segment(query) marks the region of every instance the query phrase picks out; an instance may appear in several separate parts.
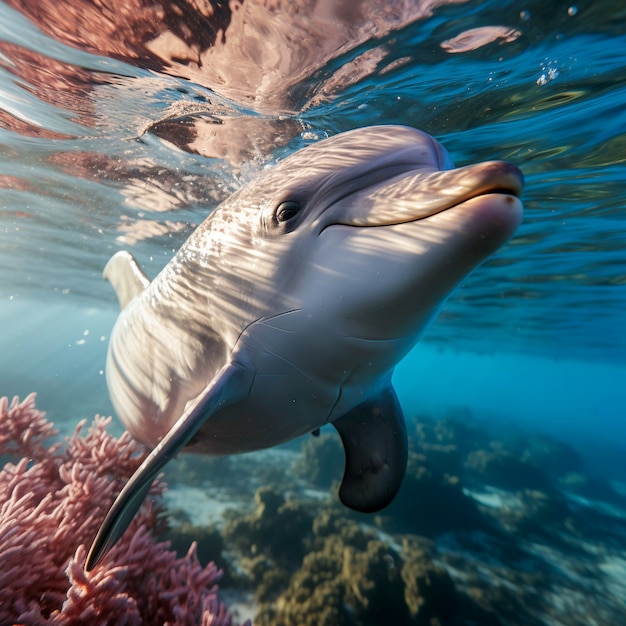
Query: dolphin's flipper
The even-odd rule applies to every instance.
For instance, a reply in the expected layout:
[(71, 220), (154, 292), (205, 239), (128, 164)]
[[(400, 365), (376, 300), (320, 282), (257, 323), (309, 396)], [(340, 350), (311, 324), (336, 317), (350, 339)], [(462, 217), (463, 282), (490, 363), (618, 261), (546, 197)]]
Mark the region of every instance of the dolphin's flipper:
[(254, 371), (236, 362), (225, 365), (211, 382), (182, 415), (168, 433), (144, 460), (117, 497), (104, 520), (92, 545), (85, 566), (87, 571), (93, 569), (120, 538), (137, 512), (147, 494), (154, 479), (163, 467), (188, 443), (204, 423), (218, 410), (247, 396), (254, 380)]
[(113, 255), (106, 265), (103, 271), (103, 277), (111, 283), (116, 293), (121, 309), (124, 309), (129, 302), (135, 297), (144, 291), (146, 287), (150, 284), (150, 280), (142, 270), (134, 257), (129, 252), (121, 251)]
[(397, 493), (404, 477), (408, 454), (407, 436), (403, 413), (393, 387), (389, 385), (382, 393), (360, 405), (334, 422), (343, 442), (346, 459), (344, 475), (339, 492), (339, 496), (343, 504), (357, 511), (369, 513), (381, 510), (391, 502)]

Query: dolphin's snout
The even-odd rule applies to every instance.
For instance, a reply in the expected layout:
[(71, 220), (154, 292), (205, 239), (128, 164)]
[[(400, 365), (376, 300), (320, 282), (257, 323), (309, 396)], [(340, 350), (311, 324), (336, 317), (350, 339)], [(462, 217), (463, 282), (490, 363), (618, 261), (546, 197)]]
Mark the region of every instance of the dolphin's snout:
[(482, 195), (488, 193), (500, 193), (513, 195), (519, 198), (522, 193), (524, 185), (524, 176), (520, 169), (511, 163), (504, 161), (489, 161), (471, 167), (481, 169), (481, 183), (477, 189), (478, 193), (475, 195)]
[(335, 210), (329, 225), (337, 224), (363, 227), (397, 225), (402, 223), (415, 222), (460, 205), (475, 198), (487, 195), (498, 194), (520, 198), (524, 185), (523, 173), (516, 166), (506, 161), (493, 160), (454, 169), (435, 171), (430, 167), (402, 164), (403, 171), (391, 172), (380, 169), (375, 173), (359, 179), (361, 188), (347, 195), (335, 204)]
[(470, 197), (480, 196), (491, 193), (500, 193), (520, 197), (524, 188), (524, 175), (520, 169), (507, 161), (484, 161), (486, 162), (468, 166), (474, 171), (473, 179), (469, 186), (472, 192)]

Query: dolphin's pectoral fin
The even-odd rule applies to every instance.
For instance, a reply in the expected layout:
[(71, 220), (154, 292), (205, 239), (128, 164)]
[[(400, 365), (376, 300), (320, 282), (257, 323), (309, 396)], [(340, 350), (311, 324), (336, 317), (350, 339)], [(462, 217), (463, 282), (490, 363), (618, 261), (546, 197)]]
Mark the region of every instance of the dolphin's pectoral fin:
[(132, 520), (148, 492), (153, 480), (164, 466), (187, 444), (206, 421), (219, 409), (235, 402), (248, 395), (254, 379), (254, 371), (236, 362), (225, 365), (178, 420), (168, 433), (152, 451), (136, 471), (117, 497), (105, 518), (91, 547), (85, 567), (88, 572), (95, 567), (120, 538)]
[(106, 265), (103, 271), (103, 277), (111, 283), (116, 293), (121, 308), (124, 309), (131, 300), (142, 292), (150, 284), (150, 280), (142, 270), (134, 257), (129, 252), (121, 251), (113, 255)]
[(389, 504), (398, 492), (405, 474), (408, 452), (407, 436), (403, 413), (393, 388), (389, 385), (383, 392), (376, 397), (360, 405), (334, 422), (343, 442), (346, 457), (345, 470), (339, 494), (342, 503), (348, 507), (361, 512), (371, 513), (381, 510)]

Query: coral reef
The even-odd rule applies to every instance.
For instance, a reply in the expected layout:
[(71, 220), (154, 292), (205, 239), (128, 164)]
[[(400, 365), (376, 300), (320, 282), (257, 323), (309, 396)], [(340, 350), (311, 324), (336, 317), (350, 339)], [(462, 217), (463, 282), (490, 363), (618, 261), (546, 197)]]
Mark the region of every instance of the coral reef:
[[(443, 567), (435, 563), (436, 549), (433, 542), (410, 534), (404, 538), (400, 552), (383, 540), (372, 530), (365, 530), (352, 520), (348, 520), (329, 508), (319, 513), (313, 522), (312, 535), (307, 537), (308, 550), (299, 565), (281, 586), (275, 584), (273, 592), (257, 598), (261, 604), (255, 623), (259, 626), (357, 626), (388, 623), (410, 626), (424, 626), (434, 624), (468, 624), (470, 620), (487, 625), (499, 623), (497, 619), (474, 603), (468, 596), (456, 590), (455, 585)], [(269, 570), (262, 573), (261, 586)]]
[[(302, 440), (302, 458), (293, 464), (292, 478), (256, 492), (256, 509), (248, 515), (233, 512), (222, 531), (226, 548), (242, 574), (233, 584), (253, 591), (257, 603), (256, 626), (367, 626), (386, 622), (414, 626), (481, 624), (485, 626), (539, 624), (571, 618), (563, 597), (577, 601), (576, 626), (598, 616), (597, 623), (615, 623), (626, 615), (618, 602), (601, 595), (584, 595), (589, 584), (599, 590), (610, 581), (599, 563), (612, 558), (622, 563), (623, 501), (609, 486), (584, 474), (582, 458), (570, 447), (543, 435), (524, 435), (518, 431), (489, 428), (477, 422), (421, 417), (411, 434), (406, 480), (394, 503), (374, 517), (351, 512), (340, 506), (335, 493), (337, 476), (331, 477), (329, 467), (343, 462), (343, 452), (337, 438), (330, 435)], [(328, 500), (315, 498), (307, 486), (330, 490)], [(284, 459), (262, 459), (261, 463), (284, 468)], [(604, 497), (606, 507), (598, 507), (597, 498)], [(573, 500), (562, 488), (580, 498)]]
[(485, 625), (498, 624), (498, 620), (456, 587), (446, 570), (435, 562), (437, 551), (433, 541), (414, 535), (404, 535), (400, 552), (371, 528), (367, 529), (345, 515), (343, 510), (311, 500), (288, 500), (275, 488), (267, 487), (257, 490), (255, 511), (251, 515), (234, 517), (226, 523), (223, 533), (226, 544), (240, 553), (239, 563), (247, 574), (259, 606), (255, 621), (258, 626), (354, 626), (388, 623), (422, 626), (433, 624), (465, 624), (472, 619)]
[(287, 567), (300, 562), (306, 551), (305, 540), (312, 531), (313, 513), (302, 501), (286, 500), (282, 493), (270, 486), (260, 488), (255, 495), (256, 510), (249, 516), (237, 516), (227, 522), (223, 530), (224, 539), (232, 545), (237, 547), (244, 556), (249, 557), (261, 556), (265, 559), (270, 559), (280, 566)]
[[(82, 434), (86, 422), (81, 422), (64, 446), (61, 442), (48, 443), (56, 434), (54, 427), (35, 406), (35, 394), (23, 400), (0, 398), (0, 453), (16, 460), (6, 463), (0, 473), (0, 624), (49, 625), (100, 624), (152, 624), (229, 626), (233, 622), (225, 606), (218, 598), (216, 585), (222, 573), (213, 563), (201, 567), (194, 542), (184, 557), (179, 558), (167, 542), (157, 542), (153, 536), (164, 527), (162, 510), (154, 502), (145, 504), (123, 537), (101, 564), (91, 572), (84, 572), (86, 550), (121, 484), (142, 461), (142, 451), (126, 433), (117, 439), (105, 433), (108, 420), (97, 416), (86, 434)], [(152, 488), (152, 496), (158, 496), (165, 487), (157, 482)]]

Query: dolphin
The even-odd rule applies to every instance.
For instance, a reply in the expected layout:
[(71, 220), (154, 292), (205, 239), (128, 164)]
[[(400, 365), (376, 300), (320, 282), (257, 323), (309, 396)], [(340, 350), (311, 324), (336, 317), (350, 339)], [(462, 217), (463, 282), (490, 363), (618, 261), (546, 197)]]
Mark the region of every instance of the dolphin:
[(455, 168), (447, 152), (434, 138), (414, 128), (388, 125), (352, 130), (307, 146), (259, 173), (258, 177), (227, 199), (200, 225), (156, 278), (151, 282), (128, 252), (117, 252), (105, 267), (104, 275), (115, 288), (122, 310), (111, 334), (105, 374), (114, 408), (131, 434), (152, 450), (115, 500), (93, 543), (85, 567), (90, 571), (122, 535), (141, 504), (158, 472), (182, 449), (214, 455), (239, 453), (270, 447), (333, 423), (345, 448), (345, 470), (338, 497), (347, 507), (364, 512), (376, 512), (391, 502), (401, 485), (407, 464), (407, 437), (403, 414), (390, 380), (396, 364), (409, 352), (456, 285), (511, 237), (521, 221), (523, 176), (515, 166), (499, 160)]

